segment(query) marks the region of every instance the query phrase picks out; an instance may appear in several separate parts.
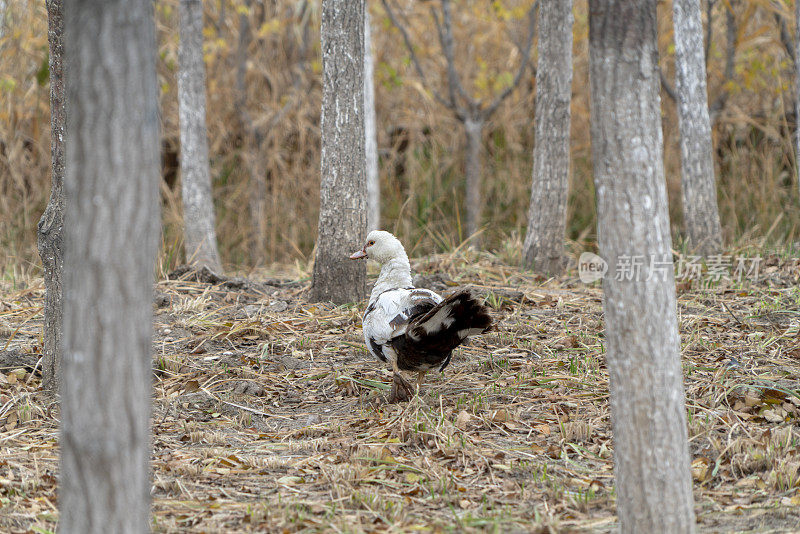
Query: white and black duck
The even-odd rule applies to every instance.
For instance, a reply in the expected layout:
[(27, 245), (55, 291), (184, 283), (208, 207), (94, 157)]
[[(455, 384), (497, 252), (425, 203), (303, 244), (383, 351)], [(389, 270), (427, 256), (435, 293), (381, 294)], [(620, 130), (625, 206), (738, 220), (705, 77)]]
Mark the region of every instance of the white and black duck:
[(485, 332), (491, 325), (491, 319), (485, 306), (468, 290), (459, 290), (444, 299), (432, 290), (413, 287), (408, 257), (400, 241), (390, 233), (383, 231), (371, 231), (368, 236), (364, 247), (349, 257), (353, 259), (368, 258), (381, 264), (381, 271), (373, 289), (363, 319), (363, 332), (369, 350), (376, 357), (392, 366), (394, 377), (390, 401), (403, 400), (412, 395), (411, 387), (399, 371), (412, 371), (417, 373), (417, 389), (421, 386), (425, 373), (437, 367), (442, 372), (450, 362), (452, 351), (469, 336)]

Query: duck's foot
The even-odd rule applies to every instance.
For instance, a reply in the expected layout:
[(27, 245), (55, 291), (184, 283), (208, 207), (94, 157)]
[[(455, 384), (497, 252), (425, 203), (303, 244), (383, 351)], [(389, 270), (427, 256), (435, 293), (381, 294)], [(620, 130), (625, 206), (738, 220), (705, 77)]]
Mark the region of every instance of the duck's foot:
[(412, 386), (398, 373), (395, 372), (393, 376), (392, 387), (387, 401), (390, 403), (405, 402), (410, 400), (414, 395)]

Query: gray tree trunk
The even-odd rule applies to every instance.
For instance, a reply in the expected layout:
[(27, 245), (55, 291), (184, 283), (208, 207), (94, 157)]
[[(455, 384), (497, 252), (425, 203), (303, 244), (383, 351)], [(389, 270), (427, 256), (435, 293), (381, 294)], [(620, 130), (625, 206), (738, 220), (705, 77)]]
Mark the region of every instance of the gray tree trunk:
[(795, 1), (795, 43), (794, 41), (795, 50), (794, 59), (795, 57), (796, 83), (795, 90), (796, 102), (796, 114), (795, 118), (796, 124), (796, 163), (797, 173), (798, 191), (800, 194), (800, 1)]
[(181, 171), (185, 248), (187, 261), (198, 266), (206, 266), (216, 272), (222, 271), (217, 245), (213, 201), (208, 154), (206, 119), (206, 80), (203, 56), (203, 10), (201, 0), (180, 0), (179, 7), (180, 29), (178, 91), (181, 145)]
[[(609, 272), (603, 280), (605, 328), (610, 385), (618, 516), (622, 533), (672, 533), (693, 532), (695, 528), (682, 377), (669, 221), (663, 163), (663, 149), (656, 37), (656, 3), (633, 0), (590, 0), (590, 58), (592, 155), (598, 206), (599, 253), (609, 264)], [(642, 266), (629, 272), (627, 264)]]
[(705, 56), (703, 41), (703, 30), (699, 0), (673, 0), (673, 9), (677, 103), (679, 120), (681, 154), (684, 225), (686, 236), (691, 248), (701, 255), (707, 256), (718, 253), (722, 244), (722, 237), (717, 199), (711, 130), (708, 108)]
[(249, 211), (252, 229), (250, 233), (250, 253), (252, 265), (258, 265), (266, 261), (266, 241), (267, 237), (266, 216), (266, 209), (267, 193), (266, 172), (261, 151), (264, 136), (255, 125), (247, 109), (247, 88), (246, 84), (247, 64), (249, 58), (248, 49), (252, 41), (252, 34), (249, 16), (249, 10), (252, 4), (252, 0), (246, 0), (245, 5), (248, 8), (239, 14), (239, 35), (236, 56), (236, 107), (242, 134), (247, 140), (250, 149), (243, 154), (243, 158), (249, 170), (251, 194), (249, 200)]
[(361, 300), (366, 292), (366, 263), (348, 260), (352, 251), (362, 246), (366, 235), (367, 218), (366, 214), (364, 105), (363, 58), (364, 0), (323, 0), (321, 18), (321, 46), (323, 65), (323, 97), (321, 117), (321, 173), (319, 225), (311, 297), (315, 301), (329, 300), (339, 304)]
[(64, 276), (64, 350), (62, 368), (60, 513), (59, 532), (66, 533), (149, 532), (149, 426), (151, 383), (151, 334), (153, 273), (159, 233), (159, 133), (154, 16), (152, 0), (69, 0), (65, 7), (65, 55), (68, 59), (67, 94), (68, 110), (65, 187), (67, 199)]
[(480, 227), (482, 207), (481, 183), (482, 163), (482, 131), (485, 123), (483, 119), (469, 118), (464, 119), (466, 138), (465, 186), (466, 220), (466, 237), (475, 236), (472, 241), (473, 245), (479, 246), (480, 238), (476, 234)]
[(375, 101), (374, 88), (374, 66), (369, 11), (365, 8), (364, 41), (364, 119), (366, 166), (366, 180), (368, 215), (368, 230), (380, 229), (380, 184), (378, 162)]
[(564, 247), (570, 163), (570, 113), (572, 70), (572, 30), (573, 20), (571, 0), (542, 0), (539, 6), (539, 30), (538, 61), (536, 77), (535, 143), (531, 194), (527, 232), (523, 247), (523, 266), (547, 275), (561, 274), (565, 266)]
[(0, 37), (3, 37), (5, 33), (5, 25), (6, 27), (5, 21), (7, 6), (6, 0), (0, 0)]
[(38, 247), (43, 267), (46, 292), (44, 311), (43, 338), (42, 386), (47, 391), (54, 394), (58, 392), (59, 384), (61, 355), (63, 291), (62, 287), (64, 240), (64, 212), (65, 208), (64, 183), (64, 149), (65, 145), (64, 132), (66, 120), (63, 67), (63, 41), (64, 21), (62, 0), (47, 0), (49, 55), (51, 125), (51, 159), (52, 165), (51, 194), (46, 208), (38, 224)]

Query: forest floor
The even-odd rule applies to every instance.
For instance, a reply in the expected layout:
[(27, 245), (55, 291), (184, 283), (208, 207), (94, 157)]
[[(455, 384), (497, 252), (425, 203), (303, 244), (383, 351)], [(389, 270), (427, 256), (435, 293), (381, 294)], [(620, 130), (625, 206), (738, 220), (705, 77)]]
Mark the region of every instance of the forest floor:
[[(497, 328), (458, 350), (445, 373), (430, 372), (420, 396), (407, 403), (386, 404), (391, 374), (364, 350), (360, 322), (364, 305), (338, 307), (307, 302), (308, 280), (264, 278), (224, 279), (179, 272), (157, 284), (154, 299), (152, 528), (156, 532), (476, 532), (609, 532), (617, 528), (607, 373), (604, 360), (601, 289), (571, 276), (545, 281), (500, 263), (494, 256), (469, 254), (431, 256), (414, 262), (418, 285), (446, 292), (468, 284), (487, 294)], [(800, 530), (800, 261), (770, 255), (762, 265), (762, 280), (742, 285), (725, 280), (702, 287), (679, 283), (679, 314), (697, 519), (702, 532), (787, 532)], [(24, 287), (0, 284), (0, 532), (51, 532), (57, 523), (58, 409), (41, 391), (37, 366), (44, 290), (40, 279)]]

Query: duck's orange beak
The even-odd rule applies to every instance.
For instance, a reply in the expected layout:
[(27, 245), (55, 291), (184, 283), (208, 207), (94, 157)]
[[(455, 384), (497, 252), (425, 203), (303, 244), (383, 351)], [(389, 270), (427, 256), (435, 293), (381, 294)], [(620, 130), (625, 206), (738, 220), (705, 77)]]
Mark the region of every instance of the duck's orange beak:
[(367, 256), (365, 249), (363, 249), (356, 252), (349, 256), (350, 259), (354, 260), (362, 258), (366, 258)]

